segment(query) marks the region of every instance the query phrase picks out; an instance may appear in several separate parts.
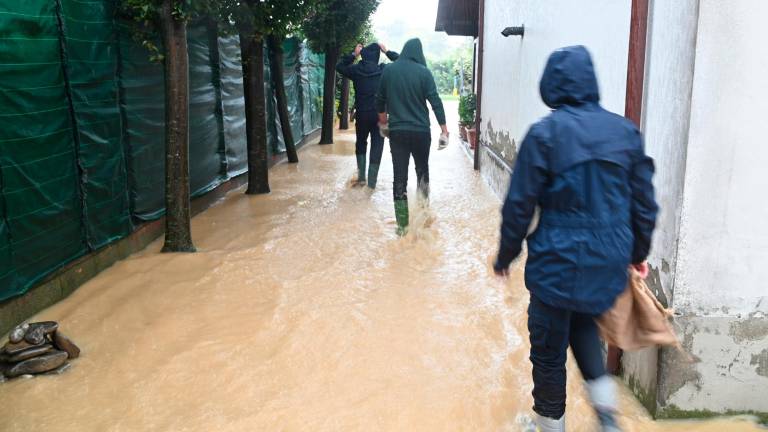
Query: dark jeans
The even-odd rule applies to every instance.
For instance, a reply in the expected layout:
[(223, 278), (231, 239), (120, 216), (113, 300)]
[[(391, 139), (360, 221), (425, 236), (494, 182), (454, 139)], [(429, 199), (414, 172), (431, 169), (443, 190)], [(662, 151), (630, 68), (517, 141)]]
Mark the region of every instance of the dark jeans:
[(356, 155), (365, 155), (367, 152), (367, 142), (369, 134), (371, 139), (370, 164), (380, 164), (382, 156), (384, 144), (384, 139), (380, 134), (378, 124), (378, 114), (374, 111), (356, 112)]
[(413, 156), (417, 176), (418, 186), (418, 190), (423, 197), (428, 197), (429, 193), (429, 169), (428, 164), (431, 140), (430, 132), (392, 131), (390, 134), (390, 146), (392, 155), (394, 178), (393, 188), (394, 200), (400, 200), (407, 199), (407, 188), (410, 157)]
[(594, 380), (606, 374), (602, 353), (602, 349), (597, 327), (593, 316), (578, 313), (550, 306), (542, 302), (532, 294), (528, 312), (528, 325), (531, 347), (530, 359), (533, 365), (533, 383), (534, 411), (540, 415), (556, 419), (564, 416), (566, 401), (566, 369), (567, 349), (569, 345), (585, 380)]

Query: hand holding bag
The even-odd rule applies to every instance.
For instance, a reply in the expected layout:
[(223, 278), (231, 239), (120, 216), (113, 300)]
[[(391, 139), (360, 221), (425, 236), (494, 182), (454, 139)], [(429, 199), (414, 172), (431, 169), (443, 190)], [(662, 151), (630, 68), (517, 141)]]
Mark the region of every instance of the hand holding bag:
[(627, 351), (632, 351), (655, 345), (666, 345), (680, 348), (680, 344), (670, 322), (673, 312), (662, 305), (648, 287), (636, 270), (629, 268), (630, 275), (628, 285), (624, 292), (618, 297), (613, 307), (596, 320), (602, 337), (609, 344)]

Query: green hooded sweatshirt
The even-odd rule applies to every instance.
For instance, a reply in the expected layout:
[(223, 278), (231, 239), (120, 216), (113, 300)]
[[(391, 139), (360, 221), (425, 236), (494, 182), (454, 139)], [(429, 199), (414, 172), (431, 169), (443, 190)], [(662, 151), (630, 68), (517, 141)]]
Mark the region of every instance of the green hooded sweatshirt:
[(417, 39), (411, 39), (405, 44), (398, 60), (386, 67), (382, 75), (376, 99), (376, 107), (379, 113), (387, 112), (389, 116), (389, 131), (405, 131), (430, 132), (429, 112), (426, 103), (428, 100), (440, 125), (446, 124), (445, 114), (442, 102), (439, 97), (433, 75), (426, 66), (426, 61), (423, 53), (421, 41)]

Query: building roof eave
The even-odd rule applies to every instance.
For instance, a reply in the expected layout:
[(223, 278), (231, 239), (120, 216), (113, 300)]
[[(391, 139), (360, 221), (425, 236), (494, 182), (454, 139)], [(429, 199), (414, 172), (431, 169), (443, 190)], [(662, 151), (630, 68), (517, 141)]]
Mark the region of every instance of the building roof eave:
[(444, 32), (452, 36), (467, 36), (478, 37), (479, 0), (439, 0), (435, 30), (439, 32)]

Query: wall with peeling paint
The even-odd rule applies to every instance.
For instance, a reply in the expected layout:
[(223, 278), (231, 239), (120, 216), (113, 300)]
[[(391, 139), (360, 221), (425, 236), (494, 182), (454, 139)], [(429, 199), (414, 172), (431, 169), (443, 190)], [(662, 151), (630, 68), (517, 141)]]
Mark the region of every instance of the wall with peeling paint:
[(703, 410), (721, 412), (729, 410), (768, 412), (768, 373), (768, 265), (768, 207), (765, 200), (768, 183), (765, 168), (768, 164), (768, 123), (765, 119), (768, 108), (768, 83), (764, 77), (768, 66), (768, 30), (763, 22), (768, 13), (768, 2), (761, 0), (744, 0), (730, 3), (726, 9), (717, 0), (701, 0), (699, 4), (694, 74), (690, 108), (690, 124), (685, 164), (672, 304), (679, 316), (677, 322), (687, 352), (693, 356), (692, 362), (666, 349), (662, 354), (658, 411)]
[[(647, 283), (662, 303), (668, 306), (672, 304), (678, 246), (678, 240), (686, 166), (686, 151), (688, 143), (689, 125), (695, 59), (696, 33), (698, 18), (698, 0), (678, 0), (673, 1), (652, 1), (649, 8), (645, 74), (645, 86), (641, 127), (644, 134), (647, 152), (655, 159), (656, 171), (654, 182), (660, 209), (649, 262), (652, 269)], [(622, 366), (624, 378), (648, 409), (656, 413), (659, 351), (655, 347), (637, 352), (625, 352), (622, 358)]]
[(697, 316), (688, 316), (676, 320), (676, 328), (683, 342), (684, 353), (666, 349), (661, 355), (657, 413), (661, 417), (676, 417), (685, 412), (747, 412), (768, 413), (768, 374), (765, 367), (768, 362), (768, 322), (763, 318), (738, 319), (733, 317)]

